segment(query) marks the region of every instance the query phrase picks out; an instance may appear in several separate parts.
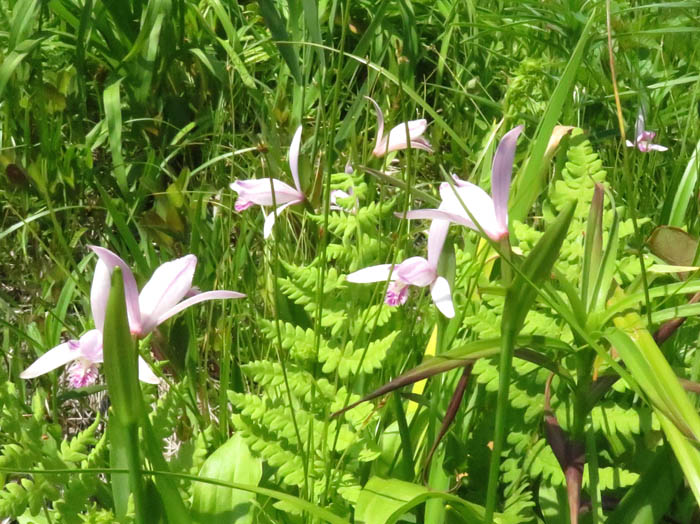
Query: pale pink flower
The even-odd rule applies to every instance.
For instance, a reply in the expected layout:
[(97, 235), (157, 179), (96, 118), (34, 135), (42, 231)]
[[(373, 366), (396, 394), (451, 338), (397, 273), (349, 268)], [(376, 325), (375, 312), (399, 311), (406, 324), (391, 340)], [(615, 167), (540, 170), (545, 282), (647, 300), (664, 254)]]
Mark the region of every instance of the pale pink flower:
[(449, 285), (446, 279), (437, 274), (437, 265), (449, 226), (449, 222), (444, 220), (433, 220), (428, 235), (428, 259), (420, 257), (411, 257), (396, 265), (384, 264), (364, 268), (347, 275), (346, 280), (353, 283), (389, 282), (385, 298), (385, 303), (391, 306), (403, 305), (407, 301), (408, 291), (408, 286), (430, 287), (432, 299), (438, 309), (448, 318), (453, 318), (455, 313)]
[(656, 136), (656, 132), (645, 130), (645, 119), (643, 113), (640, 112), (637, 119), (635, 131), (635, 141), (626, 140), (626, 147), (637, 147), (640, 152), (658, 151), (662, 152), (668, 150), (668, 148), (658, 144), (654, 144), (653, 141)]
[(339, 189), (333, 190), (330, 193), (330, 204), (329, 209), (337, 211), (344, 211), (348, 212), (352, 214), (356, 214), (357, 209), (357, 199), (355, 199), (355, 205), (352, 206), (354, 207), (348, 208), (343, 207), (338, 203), (338, 199), (347, 199), (354, 196), (354, 188), (351, 186), (347, 192), (343, 190)]
[(438, 209), (428, 209), (409, 211), (405, 214), (406, 218), (417, 219), (415, 218), (441, 219), (463, 225), (477, 231), (483, 231), (491, 240), (498, 241), (508, 235), (508, 216), (507, 212), (512, 171), (517, 139), (524, 126), (518, 126), (505, 134), (498, 146), (492, 165), (492, 197), (477, 185), (464, 181), (453, 175), (454, 187), (446, 182), (441, 184), (440, 189), (442, 201)]
[(267, 206), (275, 205), (279, 206), (268, 215), (262, 209), (265, 217), (263, 234), (265, 239), (270, 235), (276, 218), (283, 210), (290, 206), (305, 201), (305, 196), (300, 185), (298, 170), (298, 162), (302, 130), (302, 126), (298, 126), (290, 145), (289, 156), (289, 164), (295, 187), (290, 186), (281, 180), (269, 178), (259, 179), (237, 180), (230, 184), (230, 188), (238, 193), (238, 197), (234, 205), (235, 210), (240, 212), (254, 205)]
[(377, 139), (375, 147), (373, 151), (373, 156), (380, 157), (392, 151), (410, 148), (415, 148), (425, 150), (432, 153), (433, 151), (430, 144), (426, 139), (422, 137), (427, 128), (427, 121), (423, 119), (414, 120), (399, 124), (390, 131), (388, 135), (384, 135), (384, 118), (380, 107), (372, 98), (366, 97), (375, 107), (378, 122)]
[[(68, 370), (69, 382), (73, 387), (83, 387), (94, 383), (98, 376), (97, 365), (103, 362), (103, 331), (107, 302), (111, 286), (111, 271), (118, 266), (123, 272), (127, 313), (131, 333), (142, 338), (167, 319), (194, 304), (208, 300), (219, 299), (240, 298), (246, 295), (231, 291), (213, 291), (201, 293), (191, 285), (197, 257), (189, 255), (161, 265), (139, 294), (133, 274), (124, 261), (114, 253), (104, 248), (90, 246), (99, 258), (95, 268), (90, 297), (92, 314), (96, 329), (89, 330), (77, 340), (71, 340), (47, 351), (19, 375), (25, 379), (34, 378), (67, 364), (72, 363)], [(140, 380), (157, 385), (159, 379), (140, 356), (138, 362)], [(182, 299), (191, 294), (190, 298)]]

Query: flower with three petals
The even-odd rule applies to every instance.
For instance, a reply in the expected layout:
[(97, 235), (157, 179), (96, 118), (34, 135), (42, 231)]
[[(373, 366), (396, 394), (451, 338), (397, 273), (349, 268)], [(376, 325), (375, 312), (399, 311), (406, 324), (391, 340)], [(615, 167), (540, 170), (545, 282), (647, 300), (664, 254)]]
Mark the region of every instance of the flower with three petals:
[(656, 132), (645, 130), (645, 121), (644, 114), (640, 112), (637, 119), (635, 130), (635, 141), (626, 140), (626, 147), (636, 147), (641, 152), (658, 151), (662, 152), (668, 150), (668, 148), (659, 144), (652, 143), (656, 136)]
[(432, 299), (438, 309), (448, 318), (453, 318), (455, 313), (449, 284), (445, 278), (438, 275), (437, 270), (438, 262), (449, 226), (449, 222), (444, 220), (432, 220), (428, 236), (428, 259), (421, 257), (411, 257), (396, 265), (390, 264), (383, 264), (364, 268), (347, 275), (346, 280), (355, 283), (389, 282), (385, 298), (385, 303), (391, 306), (403, 305), (407, 299), (409, 286), (430, 287)]
[(488, 237), (497, 242), (508, 236), (508, 204), (512, 171), (517, 140), (524, 127), (519, 126), (506, 133), (500, 142), (493, 160), (492, 171), (492, 197), (477, 185), (461, 180), (453, 174), (454, 186), (445, 182), (440, 185), (441, 205), (436, 209), (428, 209), (409, 211), (405, 214), (406, 218), (440, 219), (463, 225), (477, 231), (483, 231)]
[[(231, 291), (220, 291), (200, 292), (191, 286), (197, 259), (193, 254), (160, 265), (139, 294), (134, 276), (127, 264), (116, 254), (102, 247), (90, 246), (99, 257), (96, 265), (91, 288), (90, 299), (95, 329), (89, 330), (77, 340), (70, 340), (47, 351), (19, 375), (25, 379), (34, 378), (67, 364), (71, 364), (67, 371), (71, 387), (83, 387), (94, 383), (98, 376), (97, 365), (103, 362), (103, 331), (106, 309), (111, 286), (111, 272), (116, 267), (120, 267), (123, 273), (127, 314), (131, 333), (141, 339), (166, 320), (190, 306), (207, 300), (241, 298), (244, 294)], [(143, 359), (138, 357), (139, 379), (148, 383), (156, 384), (160, 381)]]
[(283, 210), (292, 205), (303, 202), (306, 198), (301, 188), (298, 173), (298, 162), (302, 130), (302, 126), (298, 126), (290, 145), (289, 156), (289, 164), (295, 187), (292, 187), (278, 179), (267, 178), (259, 179), (237, 180), (230, 184), (230, 188), (237, 192), (238, 196), (234, 206), (235, 210), (240, 212), (254, 205), (267, 206), (277, 205), (278, 207), (265, 216), (263, 232), (264, 238), (268, 238), (272, 230), (276, 218)]
[(430, 144), (426, 139), (422, 137), (427, 128), (427, 121), (423, 119), (414, 120), (402, 123), (396, 126), (390, 131), (388, 135), (384, 135), (384, 118), (380, 107), (371, 97), (365, 97), (374, 105), (377, 116), (378, 125), (376, 145), (373, 151), (373, 156), (380, 157), (390, 152), (410, 148), (422, 149), (432, 153), (433, 151)]

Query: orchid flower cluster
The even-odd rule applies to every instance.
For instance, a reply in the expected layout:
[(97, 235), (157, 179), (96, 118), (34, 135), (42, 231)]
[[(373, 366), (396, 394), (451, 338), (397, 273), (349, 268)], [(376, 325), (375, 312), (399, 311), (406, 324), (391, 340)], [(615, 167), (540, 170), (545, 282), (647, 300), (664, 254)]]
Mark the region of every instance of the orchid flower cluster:
[[(448, 318), (454, 317), (455, 311), (449, 282), (438, 273), (438, 264), (450, 224), (462, 225), (483, 234), (496, 243), (508, 243), (508, 201), (517, 140), (524, 126), (518, 126), (506, 133), (498, 145), (492, 164), (491, 196), (478, 186), (453, 175), (453, 181), (440, 184), (441, 204), (435, 209), (411, 210), (400, 216), (410, 219), (430, 219), (427, 259), (419, 256), (411, 257), (397, 264), (382, 264), (364, 268), (347, 275), (346, 280), (353, 283), (387, 282), (385, 301), (390, 306), (403, 305), (407, 300), (410, 286), (429, 287), (433, 301), (439, 311)], [(193, 305), (208, 300), (243, 298), (244, 294), (227, 290), (202, 292), (191, 285), (198, 259), (191, 254), (161, 265), (139, 293), (134, 276), (127, 264), (116, 254), (102, 247), (90, 246), (98, 257), (90, 293), (91, 310), (95, 326), (80, 337), (58, 345), (45, 353), (20, 374), (20, 378), (34, 378), (69, 363), (68, 378), (71, 387), (83, 387), (94, 383), (98, 376), (97, 366), (103, 361), (103, 330), (112, 270), (118, 266), (123, 273), (127, 313), (131, 334), (137, 338), (143, 338), (166, 320)], [(263, 207), (264, 220), (263, 237), (270, 237), (277, 216), (288, 207), (307, 201), (300, 183), (298, 166), (302, 129), (300, 125), (294, 134), (289, 151), (289, 166), (295, 187), (275, 178), (236, 180), (230, 186), (238, 195), (234, 208), (238, 213), (255, 205)], [(433, 152), (430, 143), (422, 136), (428, 125), (425, 119), (409, 121), (398, 125), (385, 135), (383, 112), (375, 101), (367, 96), (376, 110), (378, 126), (376, 143), (372, 155), (379, 157), (398, 150), (412, 148)], [(666, 147), (652, 143), (656, 133), (644, 129), (644, 116), (640, 113), (637, 123), (635, 142), (627, 141), (627, 146), (636, 147), (641, 151), (666, 151)], [(334, 190), (329, 197), (331, 210), (357, 213), (356, 205), (351, 209), (340, 207), (338, 200), (354, 196), (352, 188), (348, 191)], [(156, 385), (160, 381), (145, 361), (139, 356), (139, 379)], [(264, 206), (278, 206), (267, 215)]]
[(397, 265), (383, 264), (362, 269), (348, 275), (346, 281), (360, 283), (390, 281), (384, 302), (393, 306), (405, 304), (409, 286), (430, 287), (433, 301), (440, 312), (450, 319), (455, 313), (448, 281), (437, 274), (438, 261), (450, 223), (460, 224), (484, 233), (495, 242), (508, 237), (508, 218), (507, 211), (512, 171), (517, 139), (523, 128), (519, 126), (505, 134), (497, 149), (492, 166), (492, 198), (476, 185), (453, 176), (454, 186), (445, 182), (439, 187), (442, 201), (438, 209), (415, 210), (405, 213), (405, 218), (420, 218), (433, 219), (428, 234), (428, 260), (421, 257), (411, 257)]

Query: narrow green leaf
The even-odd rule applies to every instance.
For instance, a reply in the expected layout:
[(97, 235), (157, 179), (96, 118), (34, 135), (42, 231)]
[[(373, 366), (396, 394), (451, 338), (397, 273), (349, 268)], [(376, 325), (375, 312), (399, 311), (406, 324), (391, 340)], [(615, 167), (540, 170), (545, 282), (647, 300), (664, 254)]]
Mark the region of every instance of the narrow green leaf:
[(682, 478), (678, 469), (670, 463), (672, 457), (668, 446), (662, 446), (657, 452), (638, 481), (624, 496), (620, 503), (610, 515), (607, 520), (607, 524), (645, 524), (651, 522), (661, 522), (675, 496)]
[(695, 198), (695, 187), (697, 183), (698, 175), (700, 168), (698, 157), (698, 151), (700, 151), (700, 141), (698, 141), (689, 162), (686, 167), (673, 200), (668, 225), (680, 227), (686, 224), (686, 212), (691, 199)]
[(112, 157), (112, 165), (119, 188), (123, 195), (128, 198), (129, 194), (127, 179), (127, 175), (121, 148), (122, 120), (121, 108), (120, 87), (122, 79), (119, 79), (108, 86), (103, 93), (103, 99), (105, 114), (105, 118), (107, 122), (109, 143)]
[(302, 84), (302, 75), (296, 49), (289, 43), (290, 39), (285, 26), (286, 24), (280, 13), (276, 8), (272, 0), (258, 0), (261, 15), (262, 15), (274, 41), (277, 41), (277, 46), (283, 58), (287, 64), (294, 78), (298, 84)]
[(0, 66), (0, 99), (3, 95), (6, 87), (12, 75), (17, 67), (28, 54), (29, 54), (42, 43), (44, 39), (37, 39), (33, 40), (25, 40), (14, 50), (7, 55)]
[(602, 226), (604, 203), (604, 193), (602, 185), (596, 184), (590, 208), (584, 245), (584, 249), (583, 268), (581, 278), (581, 289), (584, 303), (589, 310), (589, 297), (593, 297), (593, 288), (597, 279), (600, 270), (602, 254), (602, 237), (603, 235)]
[(254, 80), (246, 67), (237, 50), (240, 48), (238, 34), (233, 25), (229, 14), (219, 0), (212, 0), (211, 5), (227, 36), (227, 40), (215, 36), (226, 52), (234, 68), (239, 74), (244, 85), (252, 89), (256, 88)]
[(616, 210), (615, 203), (611, 192), (606, 192), (611, 203), (613, 218), (612, 222), (608, 231), (608, 241), (602, 254), (601, 265), (592, 293), (589, 311), (605, 310), (606, 303), (617, 267), (617, 262), (619, 242), (619, 216)]
[[(676, 456), (685, 478), (698, 504), (700, 504), (700, 450), (698, 450), (697, 445), (689, 441), (681, 432), (675, 424), (662, 413), (658, 411), (656, 413), (659, 419), (661, 427)], [(664, 487), (665, 491), (669, 487)]]
[(527, 216), (528, 212), (545, 185), (546, 171), (542, 171), (541, 167), (551, 135), (564, 107), (565, 102), (570, 99), (570, 94), (593, 27), (597, 11), (593, 10), (567, 65), (552, 95), (538, 128), (528, 156), (528, 161), (523, 171), (515, 180), (514, 195), (510, 209), (510, 220), (523, 221)]
[[(254, 522), (255, 510), (254, 504), (255, 494), (247, 492), (209, 484), (199, 483), (194, 486), (192, 506), (193, 522), (204, 524), (248, 524)], [(237, 433), (217, 449), (206, 461), (199, 472), (199, 476), (252, 485), (258, 485), (262, 476), (262, 461), (258, 458), (253, 456), (240, 433)]]
[(522, 326), (526, 316), (537, 295), (538, 288), (550, 275), (566, 235), (576, 207), (576, 201), (570, 201), (562, 210), (557, 218), (546, 228), (545, 232), (523, 263), (506, 295), (506, 300), (503, 317), (503, 323), (508, 324), (514, 333), (518, 333)]
[[(498, 354), (501, 341), (500, 337), (498, 338), (469, 342), (459, 347), (432, 357), (416, 367), (410, 370), (375, 390), (358, 401), (331, 415), (335, 417), (364, 402), (371, 400), (400, 388), (430, 377), (468, 364), (480, 358), (487, 358)], [(539, 352), (530, 348), (545, 348), (566, 353), (574, 352), (571, 347), (560, 340), (546, 337), (526, 335), (517, 337), (515, 354), (520, 358), (537, 364), (556, 373), (561, 371), (554, 363), (550, 361)]]
[(627, 366), (631, 375), (654, 407), (662, 412), (686, 435), (696, 440), (700, 440), (700, 417), (684, 391), (676, 375), (651, 335), (644, 327), (642, 318), (634, 312), (614, 318), (616, 328), (606, 334), (606, 337), (617, 351)]
[[(302, 0), (302, 2), (305, 23), (311, 37), (311, 41), (319, 45), (323, 43), (319, 20), (318, 6), (316, 0)], [(322, 69), (325, 69), (325, 55), (321, 47), (317, 47), (316, 49)]]

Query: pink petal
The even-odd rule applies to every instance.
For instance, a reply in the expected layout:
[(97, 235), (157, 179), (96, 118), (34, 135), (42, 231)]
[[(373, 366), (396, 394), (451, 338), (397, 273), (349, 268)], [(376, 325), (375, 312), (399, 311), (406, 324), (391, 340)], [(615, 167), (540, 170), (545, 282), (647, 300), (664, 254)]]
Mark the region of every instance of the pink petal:
[(394, 281), (389, 284), (385, 297), (385, 303), (390, 306), (396, 306), (403, 305), (407, 301), (409, 289), (409, 285), (399, 281)]
[(278, 205), (293, 201), (304, 200), (304, 195), (299, 191), (278, 179), (265, 178), (261, 179), (237, 180), (229, 186), (239, 194), (234, 208), (238, 211), (242, 211), (254, 205), (269, 206), (274, 204)]
[[(298, 172), (298, 161), (300, 148), (300, 144), (302, 132), (302, 126), (300, 125), (297, 129), (294, 135), (290, 146), (289, 155), (289, 163), (292, 176), (298, 193), (303, 194), (300, 184)], [(277, 202), (277, 204), (284, 203), (282, 202)]]
[(88, 361), (77, 359), (68, 369), (68, 379), (70, 386), (77, 389), (94, 384), (97, 380), (99, 373), (96, 365)]
[[(429, 144), (424, 139), (418, 138), (424, 133), (427, 128), (427, 122), (424, 118), (399, 124), (392, 129), (388, 135), (386, 152), (390, 152), (405, 149), (415, 142), (419, 148), (424, 149), (426, 148), (431, 151)], [(408, 129), (408, 137), (407, 134), (407, 127)]]
[(96, 329), (92, 329), (82, 335), (79, 340), (79, 350), (81, 359), (93, 363), (99, 363), (103, 362), (103, 339), (102, 332)]
[[(462, 186), (457, 188), (441, 188), (442, 203), (440, 208), (448, 212), (462, 217), (462, 223), (468, 227), (473, 218), (476, 223), (475, 226), (480, 226), (487, 235), (494, 240), (498, 240), (508, 234), (507, 227), (503, 226), (497, 218), (493, 201), (484, 190), (477, 186), (465, 181)], [(478, 227), (472, 228), (479, 231)]]
[(420, 287), (424, 287), (431, 284), (436, 278), (436, 269), (429, 264), (427, 260), (421, 257), (412, 257), (405, 260), (396, 267), (396, 272), (397, 280), (400, 280), (408, 284)]
[(407, 213), (394, 213), (399, 218), (416, 219), (445, 220), (459, 224), (473, 229), (478, 230), (470, 219), (459, 214), (454, 213), (441, 209), (421, 209), (405, 212)]
[(411, 140), (411, 148), (419, 149), (424, 150), (433, 154), (433, 150), (430, 144), (425, 138), (422, 137)]
[(445, 278), (441, 277), (437, 277), (437, 278), (431, 287), (431, 295), (434, 303), (440, 312), (447, 318), (454, 318), (455, 312), (450, 289), (449, 284)]
[(110, 271), (110, 275), (114, 267), (120, 267), (123, 275), (126, 305), (130, 329), (134, 332), (139, 332), (141, 329), (141, 316), (138, 297), (139, 297), (138, 290), (134, 276), (127, 264), (117, 255), (109, 250), (98, 246), (89, 246), (90, 249), (97, 254), (101, 261), (105, 263)]
[(384, 121), (383, 114), (380, 107), (375, 100), (370, 97), (365, 97), (373, 104), (376, 112), (378, 124), (377, 133), (377, 138), (375, 147), (372, 153), (376, 156), (381, 156), (386, 153), (386, 141), (383, 136), (384, 130)]
[(49, 372), (70, 362), (80, 357), (79, 344), (75, 339), (61, 344), (49, 350), (42, 355), (20, 374), (20, 378), (25, 379), (31, 379)]
[(169, 310), (164, 312), (157, 320), (157, 325), (161, 324), (168, 319), (191, 306), (205, 301), (221, 299), (231, 299), (242, 298), (246, 296), (245, 294), (233, 291), (219, 290), (214, 291), (202, 292), (177, 304)]
[(110, 270), (104, 262), (98, 258), (93, 277), (90, 295), (91, 307), (93, 319), (95, 326), (99, 331), (103, 330), (106, 307), (111, 286), (110, 277)]
[(634, 147), (635, 145), (634, 143), (629, 140), (626, 140), (625, 143), (627, 147)]
[(508, 224), (508, 202), (514, 158), (517, 144), (517, 138), (523, 130), (525, 126), (519, 125), (504, 135), (499, 144), (493, 160), (492, 169), (492, 188), (493, 204), (497, 221), (502, 230), (507, 230)]
[(302, 200), (295, 200), (284, 204), (280, 206), (265, 216), (263, 233), (264, 239), (267, 239), (270, 235), (276, 219), (276, 216), (279, 216), (283, 210), (292, 205), (300, 202)]
[(644, 114), (641, 110), (638, 114), (637, 121), (636, 119), (635, 133), (637, 137), (641, 136), (645, 129), (645, 119)]
[(144, 336), (155, 328), (160, 317), (178, 303), (188, 292), (192, 286), (192, 282), (197, 262), (196, 255), (187, 255), (178, 259), (165, 263), (158, 267), (139, 295), (139, 301), (142, 318), (142, 330), (137, 334)]
[(652, 150), (663, 152), (668, 150), (668, 147), (657, 144), (650, 144), (649, 149)]
[(433, 220), (430, 226), (428, 236), (428, 262), (433, 268), (437, 268), (439, 259), (441, 254), (445, 239), (449, 228), (450, 222), (445, 220)]
[(381, 264), (364, 268), (347, 275), (346, 277), (346, 281), (353, 283), (385, 282), (390, 279), (392, 264)]
[(150, 367), (143, 358), (139, 356), (138, 359), (138, 376), (140, 381), (147, 383), (156, 385), (159, 384), (160, 380), (154, 373)]

